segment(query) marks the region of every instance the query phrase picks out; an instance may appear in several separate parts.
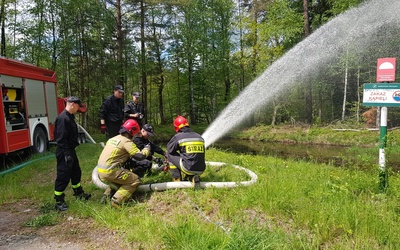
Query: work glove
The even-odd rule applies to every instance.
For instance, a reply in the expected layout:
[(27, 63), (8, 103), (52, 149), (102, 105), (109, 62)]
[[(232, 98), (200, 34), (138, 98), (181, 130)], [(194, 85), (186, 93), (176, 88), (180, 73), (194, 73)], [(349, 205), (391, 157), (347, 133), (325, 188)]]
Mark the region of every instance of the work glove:
[(169, 162), (167, 157), (167, 153), (165, 151), (164, 155), (165, 159), (165, 165), (163, 169), (163, 172), (166, 173), (169, 171)]
[(163, 172), (166, 173), (169, 171), (169, 164), (167, 161), (163, 169)]
[(142, 150), (141, 149), (141, 153), (145, 155), (147, 158), (150, 154), (151, 156), (151, 148), (150, 144), (146, 144)]
[(104, 134), (106, 133), (106, 125), (105, 124), (101, 124), (100, 129), (101, 133)]
[(67, 166), (71, 168), (73, 164), (73, 159), (71, 155), (67, 154), (65, 154), (65, 162)]

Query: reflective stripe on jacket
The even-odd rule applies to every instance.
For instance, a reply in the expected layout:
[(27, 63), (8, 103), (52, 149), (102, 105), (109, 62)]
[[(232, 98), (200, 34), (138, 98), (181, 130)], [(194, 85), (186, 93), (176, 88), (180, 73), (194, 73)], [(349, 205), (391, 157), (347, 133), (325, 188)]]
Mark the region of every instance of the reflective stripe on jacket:
[(172, 155), (180, 155), (184, 167), (191, 171), (204, 171), (206, 167), (205, 160), (205, 152), (204, 139), (197, 133), (192, 131), (190, 127), (184, 127), (179, 130), (179, 132), (173, 136), (167, 145), (167, 152)]
[(109, 170), (116, 169), (120, 169), (129, 158), (132, 157), (136, 158), (140, 160), (145, 158), (149, 155), (150, 151), (147, 149), (139, 150), (133, 142), (132, 140), (122, 135), (118, 135), (109, 139), (106, 144), (99, 158), (98, 163), (98, 169), (105, 169)]

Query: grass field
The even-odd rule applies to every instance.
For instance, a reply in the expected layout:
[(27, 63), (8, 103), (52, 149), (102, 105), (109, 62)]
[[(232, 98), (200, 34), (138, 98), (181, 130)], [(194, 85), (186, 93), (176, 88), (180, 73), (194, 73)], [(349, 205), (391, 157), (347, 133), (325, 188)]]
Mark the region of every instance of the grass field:
[[(383, 194), (378, 187), (378, 173), (375, 169), (365, 170), (342, 168), (299, 161), (282, 160), (277, 158), (251, 155), (239, 155), (220, 151), (210, 148), (207, 152), (207, 161), (215, 161), (228, 163), (223, 167), (209, 167), (202, 177), (202, 181), (242, 181), (250, 179), (247, 174), (230, 166), (234, 164), (247, 168), (258, 175), (258, 181), (253, 185), (247, 187), (227, 188), (210, 188), (198, 190), (186, 189), (174, 189), (161, 192), (137, 193), (129, 203), (120, 210), (112, 209), (108, 204), (98, 204), (103, 191), (96, 187), (91, 181), (91, 172), (102, 149), (100, 144), (87, 144), (79, 145), (77, 150), (83, 172), (82, 184), (85, 190), (94, 196), (87, 202), (73, 200), (71, 187), (66, 190), (66, 197), (70, 207), (67, 213), (58, 213), (52, 210), (53, 204), (53, 190), (55, 174), (55, 159), (50, 151), (45, 160), (37, 159), (20, 170), (0, 176), (0, 206), (29, 199), (33, 207), (39, 208), (36, 216), (24, 225), (35, 228), (52, 227), (64, 223), (72, 216), (83, 221), (91, 221), (100, 232), (113, 232), (102, 245), (105, 249), (123, 248), (128, 249), (398, 249), (400, 245), (400, 228), (398, 224), (399, 217), (400, 179), (396, 173), (390, 173), (388, 189)], [(160, 173), (143, 179), (143, 183), (162, 182), (171, 180), (169, 174)], [(62, 237), (70, 239), (84, 232), (66, 227)], [(89, 244), (83, 249), (91, 249)]]

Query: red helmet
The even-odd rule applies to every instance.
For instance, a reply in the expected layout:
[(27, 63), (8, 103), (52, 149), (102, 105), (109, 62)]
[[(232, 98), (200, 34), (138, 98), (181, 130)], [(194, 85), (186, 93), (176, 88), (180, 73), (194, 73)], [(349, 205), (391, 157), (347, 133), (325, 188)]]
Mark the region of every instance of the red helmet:
[[(136, 120), (130, 119), (128, 119), (122, 126), (120, 132), (120, 134), (122, 129), (122, 132), (128, 132), (132, 137), (140, 131), (140, 128)], [(124, 130), (126, 131), (123, 131)]]
[(175, 131), (178, 132), (182, 127), (189, 126), (188, 120), (185, 117), (181, 116), (177, 116), (175, 119), (173, 124), (174, 126)]

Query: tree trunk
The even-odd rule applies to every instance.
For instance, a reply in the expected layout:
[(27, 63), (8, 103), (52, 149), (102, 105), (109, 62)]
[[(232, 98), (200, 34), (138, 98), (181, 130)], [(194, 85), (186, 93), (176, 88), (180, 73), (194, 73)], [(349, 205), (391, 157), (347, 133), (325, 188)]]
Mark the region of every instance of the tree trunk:
[(193, 60), (190, 56), (188, 66), (189, 78), (190, 96), (190, 101), (191, 105), (190, 112), (191, 122), (192, 124), (196, 124), (197, 122), (195, 108), (194, 91), (193, 72)]
[(157, 62), (155, 71), (156, 75), (156, 79), (158, 92), (159, 115), (160, 115), (161, 124), (166, 124), (166, 120), (164, 112), (163, 90), (164, 90), (165, 85), (164, 72), (163, 61), (161, 55), (162, 51), (161, 50), (161, 43), (163, 42), (161, 39), (161, 34), (158, 38), (157, 33), (157, 23), (156, 25), (154, 14), (152, 16), (152, 27), (154, 44), (155, 50), (155, 54)]
[(241, 13), (242, 9), (241, 5), (241, 1), (239, 0), (239, 7), (238, 5), (239, 11), (239, 19), (240, 17), (239, 24), (239, 32), (240, 50), (240, 77), (238, 87), (238, 88), (240, 92), (243, 88), (244, 90), (245, 80), (245, 74), (244, 55), (244, 40), (242, 22), (242, 15)]
[(357, 77), (357, 101), (356, 118), (358, 124), (360, 121), (360, 105), (361, 101), (360, 92), (360, 68), (358, 68)]
[(258, 23), (258, 13), (255, 11), (253, 14), (254, 24), (253, 31), (252, 29), (253, 34), (254, 38), (253, 36), (252, 53), (252, 73), (255, 78), (257, 75), (257, 66), (259, 58), (258, 52), (259, 54), (258, 45), (258, 39), (259, 39), (258, 35), (258, 31), (257, 27)]
[(273, 114), (271, 124), (271, 126), (274, 126), (276, 123), (276, 118), (280, 105), (281, 104), (277, 104), (277, 106), (275, 101), (273, 101)]
[[(55, 12), (53, 11), (50, 11), (51, 25), (51, 29), (53, 37), (51, 38), (53, 39), (52, 42), (51, 47), (52, 45), (52, 50), (51, 61), (52, 61), (51, 65), (51, 69), (55, 71), (56, 70), (57, 62), (57, 37), (56, 24), (57, 26), (55, 19)], [(53, 10), (54, 10), (54, 7), (55, 3), (51, 2), (50, 3), (50, 9)]]
[(121, 0), (117, 0), (116, 6), (117, 12), (117, 64), (119, 65), (118, 70), (118, 76), (117, 83), (120, 85), (124, 86), (124, 81), (123, 52), (123, 38), (122, 23), (121, 4)]
[(1, 32), (1, 44), (0, 55), (2, 56), (6, 56), (6, 51), (5, 26), (5, 1), (2, 1), (1, 4), (0, 10), (0, 14)]
[[(144, 33), (145, 27), (145, 13), (144, 0), (140, 0), (140, 20), (141, 40), (141, 76), (142, 82), (141, 80), (142, 97), (142, 101), (144, 105), (144, 109), (147, 111), (147, 83), (146, 62), (146, 57), (145, 36), (145, 31)], [(145, 122), (146, 124), (147, 122), (147, 114), (144, 118)]]
[[(342, 115), (341, 120), (344, 121), (345, 117), (346, 104), (347, 98), (346, 100), (347, 93), (348, 77), (348, 65), (347, 56), (346, 59), (345, 69), (344, 86), (344, 91), (343, 98), (342, 111)], [(348, 55), (348, 50), (347, 53)]]
[[(306, 104), (306, 121), (309, 125), (313, 123), (313, 109), (312, 88), (312, 81), (307, 81), (306, 84), (305, 98)], [(310, 0), (303, 0), (303, 7), (304, 27), (304, 37), (308, 37), (311, 33), (311, 31), (309, 19), (308, 2)]]

